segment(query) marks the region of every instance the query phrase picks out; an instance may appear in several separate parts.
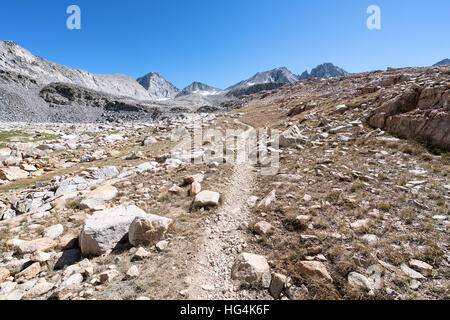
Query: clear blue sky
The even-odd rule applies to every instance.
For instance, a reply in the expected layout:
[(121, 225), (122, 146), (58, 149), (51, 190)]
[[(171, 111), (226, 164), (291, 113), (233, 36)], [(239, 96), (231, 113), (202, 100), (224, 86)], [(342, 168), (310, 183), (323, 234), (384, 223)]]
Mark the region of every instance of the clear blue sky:
[[(121, 73), (136, 77), (141, 76), (151, 71), (157, 71), (181, 89), (193, 81), (199, 81), (221, 88), (227, 87), (256, 73), (284, 65), (297, 74), (324, 62), (332, 62), (350, 72), (356, 72), (394, 67), (430, 65), (450, 56), (450, 0), (318, 0), (314, 1), (288, 0), (132, 0), (125, 1), (81, 0), (24, 0), (19, 1), (2, 1), (0, 8), (0, 39), (15, 41), (35, 54), (62, 64), (96, 73)], [(79, 5), (82, 11), (82, 29), (69, 31), (66, 27), (66, 8), (72, 4)], [(366, 9), (371, 3), (381, 7), (382, 30), (369, 31), (366, 26)]]

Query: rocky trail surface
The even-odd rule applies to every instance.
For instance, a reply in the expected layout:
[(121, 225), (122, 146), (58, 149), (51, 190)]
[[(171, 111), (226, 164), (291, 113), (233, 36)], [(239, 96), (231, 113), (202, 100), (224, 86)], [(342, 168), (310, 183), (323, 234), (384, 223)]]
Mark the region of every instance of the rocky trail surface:
[[(222, 205), (205, 231), (200, 249), (200, 253), (196, 260), (191, 286), (188, 291), (189, 298), (194, 300), (229, 299), (237, 299), (250, 298), (245, 292), (237, 291), (232, 279), (230, 270), (235, 262), (235, 255), (242, 252), (247, 245), (244, 230), (248, 229), (249, 209), (248, 200), (251, 196), (254, 187), (257, 169), (247, 160), (234, 165), (231, 180), (223, 195), (224, 199)], [(253, 298), (258, 299), (268, 296), (258, 292)], [(247, 141), (249, 134), (248, 130), (243, 133), (243, 140)]]

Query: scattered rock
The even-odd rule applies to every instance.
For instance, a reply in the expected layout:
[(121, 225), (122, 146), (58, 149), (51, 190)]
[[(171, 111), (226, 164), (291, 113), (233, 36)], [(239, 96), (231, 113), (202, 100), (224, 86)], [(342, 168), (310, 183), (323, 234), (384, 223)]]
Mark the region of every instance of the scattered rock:
[(413, 279), (419, 280), (422, 279), (426, 279), (421, 273), (417, 272), (410, 268), (405, 264), (403, 263), (400, 267), (401, 270), (409, 277)]
[(155, 245), (157, 250), (161, 252), (166, 250), (167, 246), (168, 248), (169, 242), (165, 240), (159, 242)]
[(232, 269), (232, 279), (240, 281), (241, 283), (256, 287), (261, 286), (264, 288), (269, 288), (271, 280), (270, 268), (267, 261), (265, 257), (253, 254), (247, 253), (243, 253), (238, 256)]
[(188, 176), (184, 178), (184, 184), (191, 184), (195, 182), (202, 183), (204, 179), (204, 175), (202, 174), (197, 174), (189, 176)]
[(409, 261), (409, 266), (414, 269), (421, 273), (428, 275), (431, 275), (433, 268), (432, 266), (422, 261), (414, 259), (413, 259)]
[(263, 221), (261, 221), (254, 225), (255, 232), (261, 235), (268, 235), (272, 230), (272, 226), (270, 223)]
[(138, 278), (140, 274), (139, 270), (137, 266), (131, 266), (126, 273), (126, 278), (129, 279)]
[(373, 285), (371, 281), (366, 277), (360, 273), (352, 272), (348, 275), (348, 282), (352, 287), (365, 289), (369, 290), (373, 290)]
[(307, 278), (313, 278), (324, 279), (328, 281), (333, 282), (333, 280), (329, 274), (324, 264), (320, 262), (316, 261), (301, 261), (299, 264), (299, 268), (301, 275)]
[(114, 187), (110, 185), (105, 185), (87, 193), (84, 197), (79, 206), (83, 209), (99, 209), (97, 208), (103, 209), (104, 203), (107, 201), (112, 199), (116, 197), (119, 191)]
[(18, 283), (22, 283), (35, 277), (40, 271), (40, 263), (36, 262), (37, 263), (34, 263), (30, 266), (21, 272), (17, 274), (16, 275), (16, 280)]
[(115, 278), (119, 276), (119, 272), (115, 269), (111, 269), (100, 274), (99, 277), (99, 281), (101, 284), (108, 283), (115, 279)]
[(276, 190), (272, 190), (258, 205), (258, 208), (265, 208), (269, 206), (276, 198)]
[(42, 263), (46, 262), (51, 259), (52, 254), (44, 252), (39, 251), (35, 251), (37, 252), (33, 253), (30, 259), (32, 260), (30, 261)]
[(136, 217), (129, 227), (129, 241), (132, 245), (136, 246), (143, 245), (153, 245), (160, 241), (173, 223), (172, 219), (167, 218), (151, 214), (146, 215), (141, 217)]
[(190, 194), (191, 196), (195, 196), (199, 194), (201, 192), (202, 188), (201, 184), (199, 182), (195, 181), (194, 181), (191, 186), (190, 190)]
[(272, 279), (269, 290), (271, 295), (274, 299), (278, 299), (279, 298), (281, 293), (284, 289), (286, 285), (287, 279), (287, 277), (281, 274), (276, 273), (272, 275)]
[(298, 127), (297, 126), (293, 126), (279, 136), (279, 146), (282, 147), (289, 147), (294, 146), (305, 143), (307, 140), (306, 136), (301, 135), (301, 133)]
[(8, 269), (1, 267), (0, 268), (0, 284), (4, 282), (10, 275), (10, 273)]
[(64, 227), (60, 224), (58, 224), (53, 226), (52, 226), (45, 229), (44, 234), (44, 236), (51, 239), (55, 239), (59, 237), (64, 231)]
[(34, 240), (21, 242), (18, 246), (19, 250), (21, 254), (33, 253), (39, 251), (45, 252), (50, 250), (56, 247), (57, 243), (53, 239), (47, 238), (41, 238)]
[(28, 290), (24, 296), (25, 299), (31, 299), (39, 297), (47, 293), (54, 288), (54, 284), (48, 282), (44, 279), (40, 278), (37, 282), (30, 290)]
[(154, 137), (150, 136), (148, 137), (146, 137), (142, 142), (142, 146), (148, 146), (150, 145), (158, 142)]
[(218, 206), (219, 204), (220, 198), (220, 194), (216, 192), (206, 190), (201, 192), (195, 197), (194, 203), (194, 207)]
[(28, 172), (23, 170), (18, 167), (9, 167), (5, 168), (0, 168), (0, 179), (4, 180), (13, 181), (21, 179), (25, 179), (28, 178), (29, 174)]
[(359, 230), (368, 227), (370, 223), (370, 219), (360, 219), (362, 220), (358, 220), (350, 224), (351, 228), (355, 230)]
[(143, 248), (141, 246), (135, 253), (132, 260), (142, 260), (149, 257), (150, 255), (150, 253)]
[(83, 277), (80, 273), (76, 273), (72, 275), (68, 278), (68, 279), (64, 281), (54, 293), (53, 296), (60, 300), (66, 299), (68, 297), (72, 294), (72, 292), (77, 290), (82, 282), (83, 282)]

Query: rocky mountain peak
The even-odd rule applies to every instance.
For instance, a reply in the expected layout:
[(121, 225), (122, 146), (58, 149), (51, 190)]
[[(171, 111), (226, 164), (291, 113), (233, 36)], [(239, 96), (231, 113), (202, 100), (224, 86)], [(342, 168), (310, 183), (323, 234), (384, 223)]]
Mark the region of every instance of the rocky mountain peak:
[(151, 72), (146, 75), (137, 79), (137, 82), (146, 89), (153, 98), (158, 99), (171, 99), (175, 97), (180, 90), (171, 83), (166, 80), (166, 79), (156, 72)]
[(311, 73), (308, 73), (308, 71), (303, 72), (299, 77), (300, 80), (305, 80), (313, 78), (327, 78), (344, 76), (349, 74), (349, 73), (331, 63), (325, 63), (320, 65), (319, 65), (313, 69), (312, 69)]
[(232, 90), (239, 89), (252, 86), (254, 85), (270, 83), (290, 83), (298, 81), (298, 78), (289, 70), (285, 67), (279, 67), (281, 68), (276, 68), (268, 71), (256, 73), (254, 76), (246, 80), (240, 82), (228, 88), (228, 90)]
[(444, 59), (433, 65), (434, 66), (439, 66), (446, 65), (450, 64), (450, 59), (446, 58), (448, 59)]
[(193, 94), (208, 95), (214, 95), (219, 93), (223, 91), (222, 90), (205, 84), (200, 82), (195, 81), (178, 93), (176, 97), (180, 97)]

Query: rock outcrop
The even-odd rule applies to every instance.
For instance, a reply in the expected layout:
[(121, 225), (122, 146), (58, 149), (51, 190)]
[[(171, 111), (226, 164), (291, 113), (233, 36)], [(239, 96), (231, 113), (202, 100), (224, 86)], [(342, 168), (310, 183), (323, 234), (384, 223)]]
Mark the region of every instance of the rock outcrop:
[(447, 86), (442, 85), (436, 86), (431, 85), (420, 87), (413, 87), (384, 103), (372, 113), (369, 119), (369, 123), (374, 127), (381, 128), (401, 138), (418, 140), (441, 148), (445, 150), (450, 150), (450, 107), (449, 103), (450, 93), (450, 88), (448, 83)]

